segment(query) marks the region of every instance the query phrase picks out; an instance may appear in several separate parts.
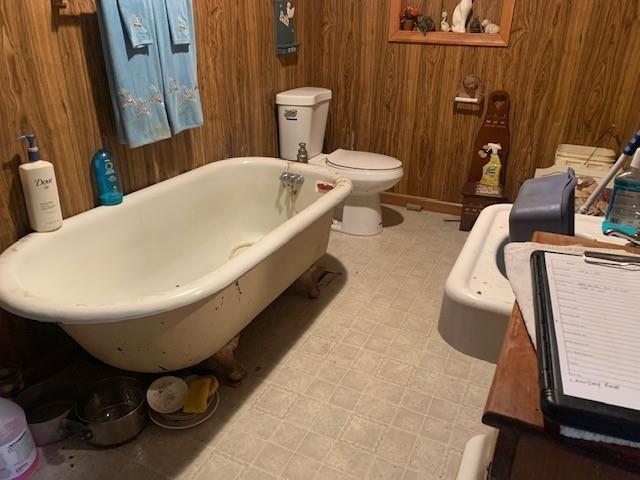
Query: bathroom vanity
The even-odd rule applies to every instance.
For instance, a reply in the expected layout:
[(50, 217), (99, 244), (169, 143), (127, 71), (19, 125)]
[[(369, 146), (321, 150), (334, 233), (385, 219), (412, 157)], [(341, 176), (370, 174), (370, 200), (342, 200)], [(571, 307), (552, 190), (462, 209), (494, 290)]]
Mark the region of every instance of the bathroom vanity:
[[(497, 480), (512, 479), (596, 479), (618, 480), (640, 479), (640, 449), (566, 438), (554, 431), (554, 426), (545, 424), (540, 408), (537, 357), (527, 333), (520, 310), (516, 303), (511, 316), (483, 416), (483, 422), (499, 430), (488, 478)], [(546, 233), (535, 233), (534, 242), (557, 245), (573, 245), (577, 243), (588, 246), (603, 246), (603, 243)], [(605, 245), (609, 248), (625, 248), (619, 246)]]

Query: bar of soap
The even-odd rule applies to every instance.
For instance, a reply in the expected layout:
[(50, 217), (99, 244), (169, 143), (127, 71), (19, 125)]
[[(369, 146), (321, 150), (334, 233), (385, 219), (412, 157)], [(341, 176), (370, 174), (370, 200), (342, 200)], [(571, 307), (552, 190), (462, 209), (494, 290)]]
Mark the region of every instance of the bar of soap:
[(183, 412), (188, 413), (204, 413), (207, 409), (207, 402), (211, 385), (211, 378), (201, 377), (189, 382), (189, 388), (186, 400), (183, 408)]

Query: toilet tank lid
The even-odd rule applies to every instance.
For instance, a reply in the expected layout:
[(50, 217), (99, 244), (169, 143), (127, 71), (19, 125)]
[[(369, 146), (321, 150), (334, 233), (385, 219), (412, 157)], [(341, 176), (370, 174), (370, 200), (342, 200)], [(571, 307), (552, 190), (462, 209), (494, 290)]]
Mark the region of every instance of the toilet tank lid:
[(395, 170), (402, 167), (402, 163), (395, 158), (380, 154), (368, 152), (355, 151), (339, 149), (326, 156), (327, 164), (334, 167), (361, 170)]
[(332, 99), (332, 91), (326, 88), (310, 87), (301, 87), (276, 94), (276, 104), (279, 105), (304, 106), (312, 106), (322, 102), (327, 101)]

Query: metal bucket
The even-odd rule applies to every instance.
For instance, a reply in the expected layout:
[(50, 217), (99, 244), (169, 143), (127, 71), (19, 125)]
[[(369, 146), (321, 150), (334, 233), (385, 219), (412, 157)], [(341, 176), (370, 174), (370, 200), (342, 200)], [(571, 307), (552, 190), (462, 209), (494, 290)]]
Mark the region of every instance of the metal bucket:
[(110, 377), (99, 382), (92, 386), (84, 396), (77, 402), (75, 412), (83, 426), (82, 437), (90, 443), (97, 446), (106, 447), (121, 445), (135, 438), (143, 429), (147, 422), (147, 409), (144, 389), (140, 381), (131, 377)]
[(36, 445), (40, 446), (59, 441), (63, 439), (69, 435), (67, 416), (73, 408), (78, 396), (78, 389), (75, 383), (64, 379), (52, 378), (36, 384), (28, 388), (18, 395), (15, 400), (25, 411), (30, 430)]

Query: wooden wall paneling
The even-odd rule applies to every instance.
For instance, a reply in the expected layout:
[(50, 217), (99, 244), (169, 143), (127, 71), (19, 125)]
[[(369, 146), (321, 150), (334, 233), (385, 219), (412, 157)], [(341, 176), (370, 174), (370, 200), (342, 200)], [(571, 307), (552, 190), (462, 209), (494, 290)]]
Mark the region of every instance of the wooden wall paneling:
[[(249, 155), (277, 156), (278, 152), (274, 100), (278, 91), (315, 83), (321, 57), (313, 39), (321, 38), (322, 12), (320, 3), (312, 0), (297, 0), (297, 34), (302, 46), (298, 55), (279, 59), (274, 53), (273, 0), (258, 0), (242, 6), (230, 0), (194, 0), (198, 51), (199, 81), (205, 121), (204, 126), (155, 144), (132, 150), (118, 144), (113, 118), (95, 12), (95, 0), (71, 0), (64, 9), (55, 8), (49, 0), (3, 0), (0, 4), (0, 83), (0, 124), (0, 251), (29, 231), (23, 197), (17, 173), (18, 163), (25, 158), (24, 146), (15, 142), (15, 136), (28, 130), (37, 133), (43, 157), (55, 163), (64, 217), (72, 215), (96, 206), (90, 166), (91, 155), (102, 145), (115, 151), (126, 194), (213, 161), (234, 156)], [(0, 311), (0, 364), (32, 362), (36, 350), (56, 343), (51, 337), (59, 332)]]
[[(488, 90), (505, 89), (512, 95), (512, 153), (507, 173), (507, 193), (513, 198), (522, 182), (533, 175), (535, 168), (551, 165), (558, 143), (592, 144), (614, 122), (614, 135), (624, 141), (640, 126), (640, 47), (639, 4), (633, 0), (569, 2), (560, 0), (516, 2), (509, 48), (484, 48), (386, 43), (389, 15), (373, 14), (385, 11), (373, 0), (324, 0), (323, 5), (324, 22), (322, 84), (334, 91), (326, 142), (328, 150), (351, 147), (396, 156), (404, 163), (405, 177), (394, 190), (399, 193), (429, 197), (458, 203), (481, 116), (456, 113), (451, 100), (463, 76), (470, 73), (480, 74)], [(351, 12), (354, 4), (363, 12), (372, 12), (364, 22), (351, 15), (346, 20), (337, 12)], [(354, 50), (348, 58), (361, 64), (343, 69), (344, 56), (335, 53), (348, 48)], [(603, 146), (619, 149), (618, 140), (607, 138)], [(443, 0), (450, 16), (457, 1)], [(352, 72), (361, 72), (361, 79)]]
[[(527, 2), (518, 2), (511, 41), (512, 49), (511, 63), (506, 67), (505, 89), (511, 93), (511, 151), (506, 177), (506, 194), (513, 199), (523, 181), (532, 176), (541, 158), (547, 157), (551, 148), (555, 151), (555, 147), (548, 146), (554, 143), (547, 130), (550, 118), (554, 116), (554, 94), (563, 84), (559, 76), (559, 67), (564, 54), (563, 48), (566, 31), (547, 28), (546, 24), (537, 21), (540, 6)], [(550, 12), (565, 15), (566, 6), (556, 3), (548, 6)], [(535, 48), (529, 43), (535, 38)]]
[(92, 155), (99, 146), (106, 145), (115, 150), (127, 193), (220, 158), (242, 155), (277, 155), (277, 147), (274, 96), (280, 90), (312, 83), (320, 58), (314, 51), (311, 33), (318, 31), (322, 20), (319, 5), (315, 2), (300, 1), (298, 5), (298, 35), (303, 47), (297, 58), (276, 59), (273, 48), (272, 0), (262, 0), (243, 10), (229, 0), (195, 0), (201, 89), (205, 121), (204, 127), (176, 136), (170, 140), (133, 150), (117, 145), (95, 12), (58, 15), (49, 2), (34, 0), (7, 0), (0, 5), (3, 61), (0, 71), (6, 87), (0, 95), (5, 119), (0, 150), (3, 169), (2, 210), (4, 219), (15, 215), (0, 235), (0, 247), (6, 247), (27, 231), (23, 205), (18, 194), (10, 203), (7, 196), (16, 177), (16, 161), (24, 156), (24, 146), (15, 143), (15, 135), (27, 129), (37, 132), (44, 157), (55, 162), (65, 217), (95, 206), (89, 163)]
[[(587, 137), (606, 128), (613, 123), (619, 123), (617, 118), (625, 118), (631, 113), (629, 109), (635, 107), (637, 115), (638, 104), (632, 105), (629, 101), (640, 83), (640, 27), (637, 22), (640, 17), (640, 4), (636, 2), (620, 2), (616, 8), (601, 9), (597, 3), (592, 8), (592, 15), (586, 17), (583, 31), (587, 40), (588, 48), (583, 49), (580, 56), (576, 61), (575, 68), (580, 74), (576, 80), (574, 101), (568, 108), (567, 129), (576, 135)], [(628, 139), (631, 129), (625, 132), (624, 143)]]

